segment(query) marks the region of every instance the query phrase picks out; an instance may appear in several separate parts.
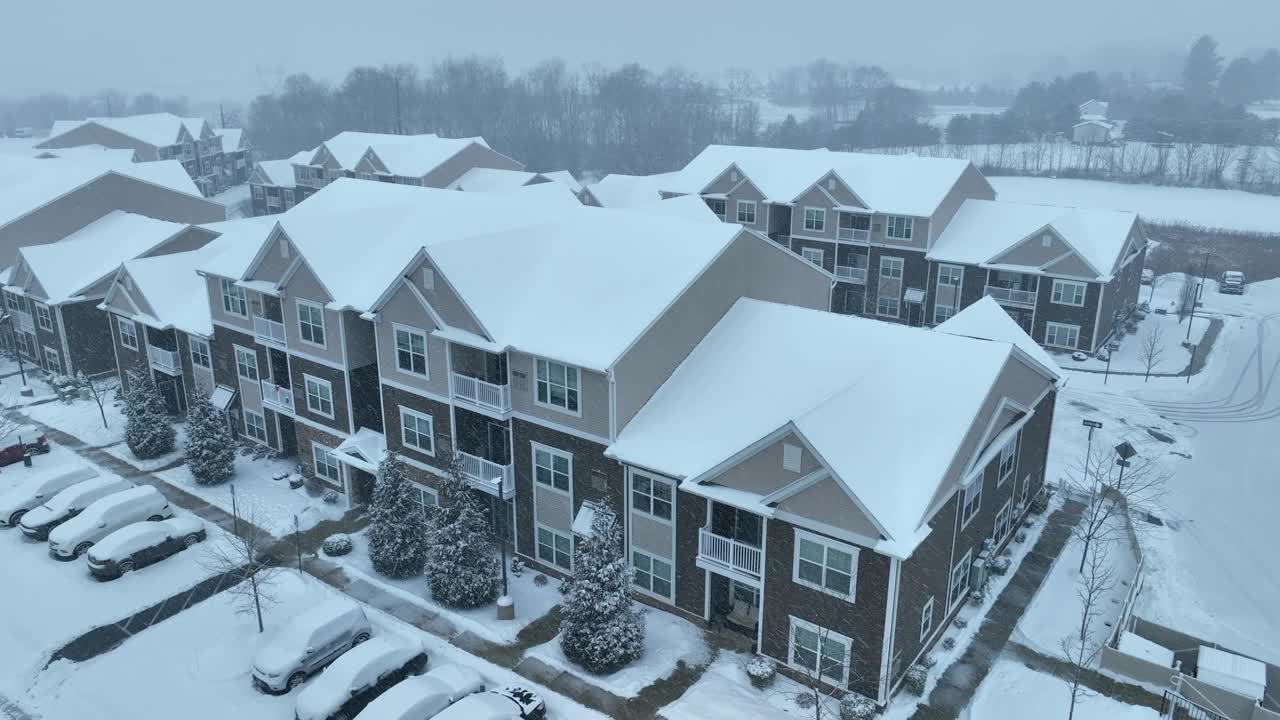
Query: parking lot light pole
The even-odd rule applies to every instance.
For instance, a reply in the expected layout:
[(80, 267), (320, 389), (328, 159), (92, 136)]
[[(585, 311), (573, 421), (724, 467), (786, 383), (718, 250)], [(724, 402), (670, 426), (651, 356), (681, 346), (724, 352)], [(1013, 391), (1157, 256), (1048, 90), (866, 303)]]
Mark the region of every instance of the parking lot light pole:
[(1206, 252), (1204, 255), (1204, 260), (1202, 268), (1202, 273), (1196, 296), (1192, 303), (1190, 317), (1187, 330), (1186, 341), (1189, 342), (1192, 327), (1195, 317), (1195, 311), (1198, 301), (1202, 296), (1207, 274), (1207, 265), (1212, 253)]

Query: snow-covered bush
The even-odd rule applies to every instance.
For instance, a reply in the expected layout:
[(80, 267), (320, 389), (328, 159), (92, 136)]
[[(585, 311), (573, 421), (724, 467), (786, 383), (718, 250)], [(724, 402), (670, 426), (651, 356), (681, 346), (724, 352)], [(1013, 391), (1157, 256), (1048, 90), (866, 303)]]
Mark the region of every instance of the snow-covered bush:
[(370, 507), (369, 549), (371, 562), (377, 572), (392, 578), (408, 578), (422, 573), (428, 552), (428, 526), (415, 497), (416, 492), (409, 482), (403, 463), (395, 453), (389, 452), (380, 464)]
[(927, 669), (931, 669), (937, 665), (937, 658), (931, 653), (926, 653), (921, 659), (919, 663)]
[(542, 587), (546, 586), (549, 582), (549, 578), (545, 574), (539, 573), (534, 576), (533, 581), (534, 585), (538, 587)]
[(944, 638), (941, 644), (944, 650), (951, 650), (955, 648), (956, 644), (955, 637), (949, 636)]
[(954, 625), (958, 628), (962, 629), (966, 628), (968, 624), (968, 619), (961, 617), (957, 617), (954, 622)]
[(774, 681), (777, 673), (775, 661), (765, 657), (757, 656), (749, 661), (745, 667), (745, 671), (748, 676), (753, 687), (760, 689), (768, 688)]
[(493, 602), (498, 595), (501, 564), (494, 551), (487, 513), (480, 500), (471, 490), (462, 468), (460, 459), (454, 456), (440, 489), (441, 503), (433, 512), (429, 530), (426, 570), (433, 599), (449, 607), (473, 608)]
[(349, 554), (352, 550), (353, 546), (350, 537), (346, 534), (339, 533), (328, 537), (322, 542), (322, 549), (325, 554), (329, 556), (341, 556)]
[(335, 489), (329, 488), (331, 489), (326, 489), (322, 495), (322, 501), (327, 504), (337, 504), (339, 500), (339, 494)]
[(813, 692), (809, 690), (806, 690), (795, 693), (793, 700), (799, 708), (806, 710), (812, 709), (816, 703), (816, 699)]
[(1013, 542), (1020, 544), (1026, 541), (1027, 537), (1027, 533), (1023, 531), (1020, 531), (1015, 534)]
[(186, 440), (185, 457), (188, 467), (197, 483), (207, 485), (222, 483), (230, 479), (234, 474), (235, 445), (225, 416), (204, 397), (192, 397), (189, 401), (187, 418), (188, 422), (188, 431)]
[(923, 662), (912, 665), (908, 670), (904, 682), (904, 686), (905, 691), (914, 696), (922, 696), (925, 690), (928, 676), (928, 667)]
[(840, 720), (871, 720), (876, 713), (877, 707), (873, 701), (861, 695), (854, 693), (848, 693), (841, 700), (839, 704), (839, 714)]
[(629, 664), (643, 653), (645, 640), (645, 618), (632, 599), (632, 570), (623, 553), (622, 528), (612, 511), (601, 508), (596, 510), (590, 536), (584, 541), (575, 557), (575, 576), (562, 606), (561, 649), (567, 658), (594, 674), (609, 674)]
[(986, 599), (986, 587), (979, 587), (970, 591), (968, 598), (971, 605), (981, 605)]
[(1040, 492), (1031, 501), (1029, 509), (1030, 513), (1037, 515), (1042, 515), (1048, 508), (1049, 496), (1049, 492)]
[(1005, 576), (1011, 567), (1011, 561), (1009, 557), (1005, 555), (1000, 555), (993, 559), (989, 566), (991, 573), (997, 576)]
[(158, 457), (173, 450), (176, 434), (169, 420), (165, 405), (149, 374), (134, 371), (129, 374), (129, 389), (126, 395), (126, 445), (138, 459), (150, 459)]
[(521, 577), (525, 569), (525, 562), (517, 555), (513, 555), (510, 564), (510, 574), (514, 577)]

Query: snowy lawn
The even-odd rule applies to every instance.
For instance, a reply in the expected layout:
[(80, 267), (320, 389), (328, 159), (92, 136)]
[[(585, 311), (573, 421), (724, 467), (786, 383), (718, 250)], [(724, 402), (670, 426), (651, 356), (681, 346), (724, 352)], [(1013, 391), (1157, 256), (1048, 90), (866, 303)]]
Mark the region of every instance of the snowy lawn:
[[(20, 408), (38, 402), (49, 400), (56, 397), (50, 386), (41, 379), (42, 372), (24, 361), (28, 387), (34, 391), (32, 396), (23, 396), (20, 391), (24, 388), (22, 376), (17, 374), (0, 378), (0, 405), (7, 407)], [(13, 370), (16, 372), (16, 363)]]
[(294, 516), (304, 532), (322, 521), (339, 519), (345, 511), (345, 505), (324, 503), (321, 495), (311, 495), (306, 487), (295, 489), (290, 488), (287, 480), (275, 481), (274, 477), (294, 472), (297, 466), (296, 460), (248, 457), (237, 451), (235, 462), (235, 476), (227, 483), (209, 486), (196, 483), (189, 468), (185, 465), (158, 472), (156, 476), (168, 483), (184, 490), (227, 512), (232, 512), (231, 484), (235, 485), (236, 507), (241, 517), (249, 518), (272, 535), (279, 537), (295, 531)]
[(709, 650), (702, 630), (686, 620), (669, 613), (642, 607), (645, 617), (645, 650), (642, 656), (629, 665), (607, 676), (593, 675), (565, 657), (561, 649), (559, 634), (549, 642), (531, 649), (527, 654), (555, 667), (580, 677), (621, 697), (634, 697), (644, 688), (659, 680), (669, 676), (675, 671), (678, 661), (693, 666), (706, 664), (710, 658)]
[(496, 620), (496, 607), (491, 605), (469, 610), (446, 608), (432, 601), (426, 578), (419, 577), (400, 580), (387, 578), (373, 569), (368, 550), (367, 530), (350, 536), (354, 547), (348, 555), (330, 558), (351, 573), (383, 587), (401, 598), (437, 613), (451, 621), (461, 630), (469, 630), (491, 642), (507, 645), (514, 643), (519, 632), (530, 623), (546, 614), (562, 600), (558, 587), (558, 581), (553, 580), (540, 587), (533, 582), (537, 572), (527, 569), (518, 578), (508, 574), (508, 584), (515, 608), (515, 619), (508, 621)]
[[(1010, 661), (999, 661), (978, 689), (970, 708), (970, 716), (975, 720), (1022, 720), (1028, 718), (1066, 717), (1070, 701), (1068, 687), (1061, 679), (1032, 670), (1019, 663)], [(1102, 695), (1095, 695), (1081, 699), (1076, 706), (1074, 716), (1075, 720), (1155, 720), (1160, 714), (1151, 708), (1126, 704)]]
[[(126, 423), (123, 401), (117, 402), (110, 399), (104, 403), (101, 414), (95, 401), (78, 399), (68, 403), (56, 401), (25, 408), (22, 412), (35, 420), (74, 437), (93, 447), (111, 445), (123, 441)], [(103, 425), (103, 414), (105, 414), (107, 426)]]
[[(92, 465), (67, 448), (55, 443), (50, 443), (52, 449), (46, 454), (32, 456), (33, 464), (31, 468), (27, 468), (20, 462), (11, 464), (0, 468), (0, 493), (17, 486), (30, 476), (37, 473), (42, 473), (54, 466), (75, 465)], [(0, 527), (0, 535), (5, 530)]]
[[(1148, 348), (1153, 347), (1151, 373), (1156, 374), (1182, 373), (1191, 361), (1191, 349), (1185, 344), (1187, 336), (1188, 320), (1180, 322), (1176, 314), (1159, 314), (1152, 312), (1138, 322), (1135, 331), (1113, 341), (1119, 343), (1119, 349), (1111, 353), (1110, 368), (1111, 373), (1146, 373)], [(1092, 370), (1101, 372), (1107, 369), (1108, 363), (1091, 355), (1084, 361), (1074, 361), (1069, 352), (1054, 352), (1054, 357), (1060, 366), (1068, 370)], [(1197, 315), (1192, 322), (1189, 344), (1198, 344), (1211, 323), (1211, 319)], [(1149, 345), (1148, 333), (1155, 333), (1153, 345)]]
[[(812, 690), (780, 674), (776, 675), (772, 685), (764, 690), (753, 688), (745, 671), (746, 664), (752, 659), (751, 655), (726, 651), (721, 651), (700, 679), (678, 699), (661, 709), (661, 716), (667, 720), (746, 720), (750, 718), (777, 717), (804, 719), (815, 717), (814, 708), (802, 709), (794, 700), (799, 695), (812, 696)], [(828, 700), (823, 717), (838, 717), (836, 703)]]
[(185, 422), (175, 424), (176, 432), (174, 450), (158, 457), (144, 460), (136, 457), (126, 444), (122, 443), (105, 448), (106, 453), (142, 471), (152, 471), (178, 461), (182, 459), (186, 442), (186, 435), (187, 427)]

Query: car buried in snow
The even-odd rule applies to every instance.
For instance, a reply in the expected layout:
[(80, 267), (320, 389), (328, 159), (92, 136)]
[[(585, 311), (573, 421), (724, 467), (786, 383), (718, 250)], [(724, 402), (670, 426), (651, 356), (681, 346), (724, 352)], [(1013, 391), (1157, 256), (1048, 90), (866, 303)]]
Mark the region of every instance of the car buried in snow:
[(80, 514), (57, 527), (49, 535), (49, 553), (56, 559), (66, 561), (75, 559), (87, 552), (94, 544), (117, 530), (133, 523), (147, 520), (158, 521), (173, 517), (173, 512), (168, 502), (156, 488), (144, 485), (112, 494), (98, 500), (87, 507)]
[(340, 656), (299, 693), (295, 714), (296, 720), (351, 720), (371, 702), (391, 687), (412, 675), (418, 675), (425, 671), (428, 661), (426, 653), (419, 647), (387, 638), (379, 637), (370, 639)]
[(5, 466), (21, 461), (29, 454), (47, 454), (51, 449), (43, 432), (30, 425), (23, 425), (11, 430), (0, 438), (0, 466)]
[(344, 653), (372, 637), (373, 630), (362, 608), (358, 605), (349, 601), (334, 599), (311, 609), (296, 617), (279, 630), (272, 639), (258, 650), (252, 662), (252, 676), (255, 687), (268, 694), (280, 694), (290, 691), (334, 661)]
[(435, 716), (435, 720), (544, 720), (546, 716), (546, 702), (536, 693), (528, 689), (512, 686), (480, 693), (466, 697)]
[(160, 561), (205, 540), (207, 533), (203, 522), (198, 518), (191, 516), (180, 516), (158, 522), (142, 521), (120, 528), (97, 543), (87, 552), (87, 565), (91, 574), (100, 579), (108, 580), (117, 578), (134, 570)]
[(77, 516), (90, 505), (103, 498), (133, 488), (135, 484), (113, 475), (92, 478), (78, 482), (64, 489), (41, 505), (24, 514), (19, 523), (22, 533), (29, 539), (40, 541), (46, 540), (55, 528)]
[(98, 473), (96, 469), (85, 465), (63, 465), (40, 469), (22, 478), (19, 484), (0, 495), (0, 526), (17, 526), (25, 514), (31, 510), (52, 499), (62, 491), (78, 483), (96, 477)]
[(421, 720), (435, 717), (454, 703), (485, 690), (484, 680), (474, 669), (456, 664), (444, 664), (421, 676), (408, 678), (398, 683), (374, 700), (357, 716), (355, 720)]

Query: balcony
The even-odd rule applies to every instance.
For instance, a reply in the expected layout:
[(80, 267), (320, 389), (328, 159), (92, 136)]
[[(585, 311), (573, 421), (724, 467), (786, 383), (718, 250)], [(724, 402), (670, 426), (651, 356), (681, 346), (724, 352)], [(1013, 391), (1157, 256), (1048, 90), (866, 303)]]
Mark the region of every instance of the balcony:
[(23, 311), (11, 311), (15, 318), (15, 326), (19, 332), (34, 333), (34, 322), (31, 314)]
[(454, 372), (451, 385), (454, 397), (462, 399), (479, 407), (501, 413), (510, 413), (511, 407), (510, 387), (496, 384)]
[(985, 288), (985, 294), (991, 296), (999, 302), (1028, 307), (1035, 307), (1037, 291), (1008, 288), (988, 285)]
[(148, 361), (151, 367), (162, 372), (172, 376), (178, 376), (182, 374), (182, 367), (178, 352), (148, 345), (147, 350)]
[(839, 280), (859, 284), (865, 284), (867, 276), (867, 269), (858, 267), (837, 265), (835, 274)]
[(260, 381), (263, 403), (274, 410), (290, 415), (294, 414), (293, 394), (291, 388), (278, 386), (265, 379)]
[(869, 229), (863, 229), (848, 227), (839, 227), (837, 233), (838, 240), (845, 241), (865, 242), (869, 241)]
[(699, 548), (696, 564), (704, 569), (723, 574), (742, 581), (757, 585), (762, 584), (762, 552), (760, 548), (713, 533), (709, 528), (704, 527), (699, 530)]
[(462, 465), (463, 473), (476, 488), (491, 495), (499, 496), (497, 480), (501, 479), (501, 492), (500, 497), (505, 500), (514, 496), (514, 471), (512, 465), (501, 465), (464, 452), (458, 452)]
[(271, 320), (258, 316), (254, 316), (253, 320), (256, 339), (265, 344), (271, 344), (280, 347), (287, 347), (284, 323)]

